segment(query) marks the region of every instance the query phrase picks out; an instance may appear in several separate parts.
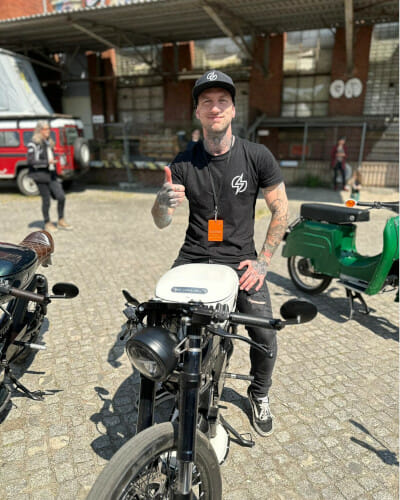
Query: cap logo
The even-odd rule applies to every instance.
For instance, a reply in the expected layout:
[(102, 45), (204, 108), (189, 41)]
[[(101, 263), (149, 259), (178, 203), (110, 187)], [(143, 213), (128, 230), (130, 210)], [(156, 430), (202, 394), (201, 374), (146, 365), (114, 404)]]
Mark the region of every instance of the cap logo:
[(218, 77), (216, 73), (214, 72), (216, 71), (211, 71), (213, 72), (208, 73), (206, 77), (207, 80), (211, 81), (215, 81)]

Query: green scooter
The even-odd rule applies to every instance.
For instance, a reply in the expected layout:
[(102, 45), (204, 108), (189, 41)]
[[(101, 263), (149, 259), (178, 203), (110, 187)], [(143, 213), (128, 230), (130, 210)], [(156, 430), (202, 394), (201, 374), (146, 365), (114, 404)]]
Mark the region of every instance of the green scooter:
[[(309, 203), (301, 204), (300, 217), (290, 225), (284, 239), (283, 256), (288, 258), (288, 270), (294, 285), (303, 292), (313, 295), (323, 292), (330, 284), (333, 278), (337, 278), (344, 287), (349, 301), (350, 313), (348, 317), (352, 318), (354, 307), (354, 300), (358, 299), (363, 305), (365, 315), (370, 312), (362, 294), (371, 295), (397, 288), (396, 302), (399, 300), (399, 215), (388, 218), (383, 231), (383, 249), (380, 254), (373, 256), (363, 256), (357, 252), (355, 243), (356, 223), (370, 220), (370, 209), (388, 209), (399, 214), (399, 202), (357, 202), (348, 199), (345, 207), (325, 204)], [(366, 211), (357, 207), (369, 207)]]

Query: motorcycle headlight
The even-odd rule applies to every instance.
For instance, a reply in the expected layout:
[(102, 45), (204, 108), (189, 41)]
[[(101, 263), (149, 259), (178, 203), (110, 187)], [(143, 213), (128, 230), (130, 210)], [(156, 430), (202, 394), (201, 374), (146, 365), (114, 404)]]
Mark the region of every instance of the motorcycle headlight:
[(125, 348), (129, 359), (132, 364), (141, 374), (150, 379), (156, 381), (164, 381), (177, 365), (178, 358), (175, 352), (175, 348), (178, 343), (177, 338), (166, 329), (159, 327), (148, 327), (143, 329), (127, 341)]

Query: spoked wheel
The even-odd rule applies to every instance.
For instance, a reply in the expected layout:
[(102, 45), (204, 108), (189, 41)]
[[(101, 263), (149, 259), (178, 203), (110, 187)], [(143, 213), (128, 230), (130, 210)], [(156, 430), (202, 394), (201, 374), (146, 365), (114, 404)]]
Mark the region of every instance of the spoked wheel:
[[(113, 457), (97, 479), (86, 500), (173, 500), (177, 479), (177, 463), (176, 459), (177, 439), (177, 424), (166, 422), (144, 430), (127, 442)], [(222, 495), (222, 485), (218, 461), (214, 451), (210, 443), (202, 433), (198, 432), (196, 442), (196, 461), (193, 468), (192, 480), (193, 500), (220, 500)]]
[(311, 295), (315, 295), (321, 293), (328, 287), (331, 282), (332, 278), (328, 276), (319, 273), (315, 273), (310, 259), (298, 256), (293, 256), (288, 259), (288, 270), (291, 278), (295, 286), (300, 290)]

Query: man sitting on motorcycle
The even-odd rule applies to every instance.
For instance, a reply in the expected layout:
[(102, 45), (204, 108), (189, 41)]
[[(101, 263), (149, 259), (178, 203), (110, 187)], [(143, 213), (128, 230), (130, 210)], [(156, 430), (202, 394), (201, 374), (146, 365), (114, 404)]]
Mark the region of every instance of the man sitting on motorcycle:
[[(265, 278), (272, 257), (285, 233), (288, 217), (288, 203), (282, 175), (275, 159), (266, 147), (234, 136), (232, 132), (232, 121), (235, 116), (235, 87), (231, 78), (222, 72), (214, 70), (207, 72), (196, 81), (192, 92), (196, 109), (196, 115), (202, 126), (204, 140), (198, 141), (191, 150), (179, 154), (169, 167), (165, 167), (165, 182), (157, 195), (152, 211), (154, 222), (161, 229), (170, 225), (175, 210), (186, 196), (189, 202), (189, 223), (184, 243), (173, 266), (197, 262), (216, 263), (228, 265), (238, 272), (240, 287), (236, 306), (240, 312), (264, 316), (272, 316), (270, 297)], [(273, 425), (268, 396), (277, 352), (276, 331), (261, 328), (247, 327), (248, 333), (254, 341), (268, 346), (271, 354), (267, 355), (251, 346), (250, 352), (251, 374), (255, 378), (247, 390), (253, 414), (253, 424), (259, 435), (266, 436), (272, 433)], [(255, 204), (260, 187), (271, 214), (271, 218), (264, 243), (258, 257), (254, 243)]]

